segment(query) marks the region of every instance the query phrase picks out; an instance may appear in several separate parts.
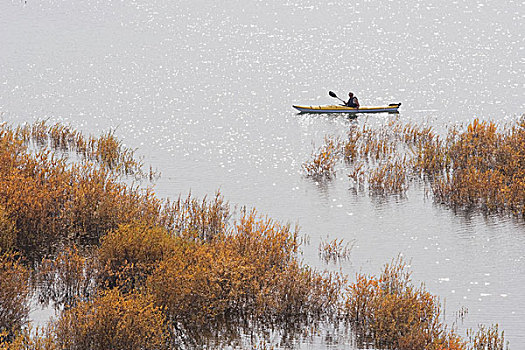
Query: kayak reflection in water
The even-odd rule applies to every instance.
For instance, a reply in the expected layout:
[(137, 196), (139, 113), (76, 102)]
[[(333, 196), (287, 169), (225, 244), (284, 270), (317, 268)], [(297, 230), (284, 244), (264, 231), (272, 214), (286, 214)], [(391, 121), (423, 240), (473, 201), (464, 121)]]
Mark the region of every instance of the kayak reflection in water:
[(347, 103), (346, 101), (346, 106), (351, 107), (358, 108), (360, 107), (358, 99), (354, 95), (352, 92), (349, 92), (348, 97), (349, 95), (349, 99)]

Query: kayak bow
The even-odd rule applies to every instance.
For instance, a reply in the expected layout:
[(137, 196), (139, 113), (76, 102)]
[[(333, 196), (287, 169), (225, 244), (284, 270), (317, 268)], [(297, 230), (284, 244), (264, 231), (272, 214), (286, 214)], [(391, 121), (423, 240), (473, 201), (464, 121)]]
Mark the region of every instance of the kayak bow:
[(401, 103), (397, 103), (395, 104), (391, 104), (387, 106), (371, 107), (364, 107), (356, 108), (338, 105), (316, 106), (303, 106), (293, 105), (293, 108), (297, 109), (300, 113), (350, 113), (354, 114), (359, 113), (380, 113), (384, 112), (393, 113), (397, 113)]

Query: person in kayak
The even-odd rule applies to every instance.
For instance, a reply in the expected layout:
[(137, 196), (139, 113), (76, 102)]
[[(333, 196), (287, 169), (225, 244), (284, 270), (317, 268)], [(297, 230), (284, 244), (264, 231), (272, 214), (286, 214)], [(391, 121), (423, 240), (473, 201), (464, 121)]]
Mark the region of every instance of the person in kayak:
[(349, 99), (347, 103), (346, 101), (346, 106), (348, 107), (359, 108), (360, 106), (358, 99), (354, 95), (352, 92), (349, 92), (348, 97), (349, 95)]

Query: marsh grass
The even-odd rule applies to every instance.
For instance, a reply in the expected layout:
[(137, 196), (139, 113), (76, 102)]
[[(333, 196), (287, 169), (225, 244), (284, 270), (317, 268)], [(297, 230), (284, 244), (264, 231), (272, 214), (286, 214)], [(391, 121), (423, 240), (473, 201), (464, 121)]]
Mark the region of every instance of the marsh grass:
[(309, 169), (308, 176), (322, 176), (324, 168), (311, 165), (319, 163), (329, 164), (330, 173), (336, 173), (336, 164), (343, 158), (349, 170), (348, 176), (359, 189), (368, 188), (373, 195), (404, 194), (414, 180), (422, 179), (430, 185), (435, 201), (451, 206), (455, 209), (480, 210), (486, 213), (499, 213), (525, 217), (525, 116), (510, 124), (499, 126), (494, 123), (476, 119), (466, 126), (457, 125), (449, 127), (444, 136), (438, 135), (430, 125), (409, 123), (403, 124), (392, 119), (381, 126), (373, 128), (365, 124), (361, 127), (352, 126), (346, 138), (338, 143), (338, 147), (333, 147), (334, 142), (329, 139), (319, 150), (332, 150), (318, 152), (310, 162), (304, 164)]
[(352, 249), (355, 243), (355, 241), (344, 243), (344, 239), (334, 239), (330, 241), (321, 240), (318, 250), (319, 252), (319, 257), (326, 263), (332, 262), (335, 263), (347, 260), (349, 259)]
[(404, 194), (408, 188), (408, 179), (407, 170), (410, 166), (410, 164), (404, 156), (402, 159), (397, 159), (392, 162), (387, 162), (371, 170), (368, 179), (369, 187), (371, 191), (377, 194)]
[[(95, 162), (116, 173), (131, 175), (136, 175), (137, 177), (156, 176), (154, 172), (147, 173), (143, 168), (143, 160), (138, 160), (135, 155), (135, 151), (123, 145), (121, 141), (116, 138), (113, 131), (109, 131), (100, 137), (86, 136), (80, 132), (66, 125), (58, 123), (49, 126), (46, 121), (42, 121), (31, 124), (26, 124), (15, 129), (11, 129), (17, 139), (21, 140), (26, 144), (33, 143), (38, 149), (50, 149), (57, 150), (67, 153), (73, 153), (82, 157), (83, 159)], [(3, 128), (8, 128), (5, 124)]]
[[(14, 130), (2, 124), (0, 143), (0, 210), (0, 235), (3, 249), (23, 252), (35, 270), (33, 286), (42, 304), (52, 303), (61, 313), (48, 335), (55, 338), (55, 345), (68, 340), (67, 347), (83, 348), (87, 342), (95, 342), (98, 335), (85, 332), (112, 332), (116, 330), (95, 328), (99, 316), (80, 315), (84, 313), (111, 317), (96, 310), (103, 307), (121, 314), (127, 311), (115, 305), (113, 310), (108, 303), (128, 303), (128, 296), (144, 295), (161, 311), (171, 342), (182, 344), (204, 342), (203, 333), (212, 338), (226, 332), (237, 337), (256, 328), (262, 335), (267, 328), (287, 329), (288, 334), (301, 331), (304, 325), (310, 327), (333, 314), (342, 283), (342, 278), (310, 269), (299, 262), (297, 230), (261, 216), (254, 210), (242, 209), (236, 219), (231, 218), (232, 209), (218, 192), (213, 198), (197, 199), (189, 195), (173, 202), (158, 200), (152, 191), (126, 182), (124, 176), (138, 173), (141, 166), (111, 133), (98, 138), (86, 138), (68, 127), (39, 123)], [(73, 151), (81, 158), (73, 159), (67, 155)]]
[(165, 208), (169, 218), (166, 224), (171, 232), (175, 234), (189, 239), (209, 241), (219, 236), (227, 230), (227, 226), (231, 217), (232, 210), (228, 202), (227, 203), (218, 191), (211, 201), (206, 196), (201, 200), (192, 197), (190, 192), (186, 198), (179, 196), (178, 200), (172, 203), (169, 201)]
[(504, 337), (504, 331), (499, 332), (499, 326), (496, 324), (489, 327), (483, 325), (479, 325), (479, 328), (475, 331), (471, 329), (467, 333), (470, 343), (469, 350), (504, 350), (509, 348), (508, 341), (506, 344)]
[[(413, 286), (403, 260), (388, 265), (379, 277), (359, 275), (355, 283), (350, 283), (344, 274), (312, 269), (300, 261), (298, 229), (259, 214), (255, 209), (233, 209), (219, 193), (210, 198), (179, 197), (177, 201), (159, 200), (152, 191), (126, 182), (126, 164), (129, 154), (109, 134), (99, 139), (87, 139), (67, 127), (38, 124), (13, 130), (4, 124), (0, 127), (0, 334), (0, 349), (146, 349), (223, 347), (232, 344), (271, 346), (275, 335), (292, 347), (295, 339), (306, 334), (318, 334), (320, 325), (350, 326), (358, 342), (378, 344), (386, 348), (413, 349), (467, 349), (464, 342), (440, 322), (440, 307), (437, 299), (422, 287)], [(33, 291), (43, 304), (52, 303), (59, 313), (46, 329), (33, 333), (26, 327), (29, 298)], [(366, 156), (365, 164), (381, 165), (394, 154), (394, 144), (377, 139), (364, 148), (356, 142), (355, 157)], [(351, 252), (348, 244), (335, 240), (320, 248), (331, 257), (344, 258)], [(58, 152), (78, 152), (86, 158), (77, 162)], [(326, 152), (344, 152), (338, 141), (332, 140)], [(429, 134), (409, 129), (409, 142), (420, 136), (430, 139)], [(374, 141), (373, 131), (366, 129), (361, 136)], [(381, 188), (387, 192), (392, 187), (384, 182)]]
[(9, 216), (5, 209), (0, 205), (0, 253), (5, 252), (11, 251), (14, 247), (16, 238), (18, 234), (17, 231), (16, 224)]
[[(51, 253), (59, 247), (70, 242), (85, 244), (96, 244), (101, 236), (125, 222), (141, 219), (152, 222), (170, 220), (161, 213), (163, 204), (147, 189), (142, 189), (137, 185), (124, 184), (122, 176), (131, 173), (136, 175), (141, 173), (141, 163), (132, 160), (132, 152), (122, 146), (119, 141), (111, 141), (114, 137), (111, 133), (100, 138), (85, 138), (79, 133), (61, 125), (47, 126), (43, 122), (21, 128), (13, 129), (4, 124), (0, 125), (0, 243), (3, 248), (23, 251), (26, 256), (35, 258)], [(79, 152), (85, 155), (87, 161), (71, 162), (65, 156), (57, 154), (55, 149)], [(37, 150), (28, 146), (30, 142), (37, 144)]]
[(40, 263), (33, 278), (36, 284), (35, 288), (38, 292), (38, 299), (41, 305), (47, 306), (50, 302), (57, 309), (68, 309), (75, 306), (79, 300), (86, 300), (96, 293), (96, 287), (94, 279), (96, 275), (97, 270), (94, 264), (93, 257), (88, 254), (81, 254), (75, 245), (66, 247), (55, 256), (51, 258), (43, 258)]
[(52, 326), (51, 332), (54, 336), (56, 347), (60, 349), (88, 349), (113, 350), (170, 349), (167, 341), (168, 331), (164, 323), (165, 318), (160, 309), (156, 307), (153, 299), (149, 296), (138, 293), (123, 294), (117, 289), (113, 289), (101, 293), (98, 297), (91, 301), (81, 302), (74, 307), (63, 312), (61, 316)]
[(402, 257), (400, 257), (386, 265), (379, 277), (358, 274), (355, 282), (349, 285), (344, 308), (346, 316), (352, 325), (359, 346), (371, 346), (383, 349), (444, 349), (445, 343), (447, 349), (464, 349), (464, 344), (453, 331), (448, 331), (441, 321), (441, 306), (438, 299), (427, 291), (423, 285), (418, 287), (412, 283), (408, 266)]
[(326, 136), (324, 142), (324, 143), (317, 151), (312, 154), (312, 159), (309, 161), (304, 163), (302, 167), (306, 176), (318, 179), (330, 179), (336, 176), (335, 166), (341, 154), (341, 143), (339, 138)]
[(5, 253), (0, 256), (0, 343), (12, 340), (15, 334), (20, 331), (27, 321), (29, 314), (29, 299), (31, 290), (28, 282), (29, 278), (29, 269), (22, 264), (19, 257), (10, 253)]
[(525, 144), (525, 117), (522, 117), (518, 122), (499, 130), (494, 123), (475, 121), (469, 125), (465, 131), (460, 133), (456, 132), (451, 134), (447, 152), (452, 160), (451, 171), (434, 183), (433, 190), (437, 200), (450, 205), (455, 208), (463, 209), (478, 208), (488, 213), (508, 213), (520, 217), (525, 217), (525, 154), (523, 148)]

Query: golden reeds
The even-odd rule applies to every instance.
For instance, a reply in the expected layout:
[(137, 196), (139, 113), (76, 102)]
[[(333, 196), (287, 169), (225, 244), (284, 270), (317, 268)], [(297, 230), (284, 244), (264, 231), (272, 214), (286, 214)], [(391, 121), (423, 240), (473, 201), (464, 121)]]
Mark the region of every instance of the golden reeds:
[[(122, 142), (115, 137), (113, 131), (110, 131), (97, 138), (92, 136), (87, 137), (78, 131), (68, 126), (61, 124), (48, 125), (45, 120), (44, 121), (28, 124), (11, 130), (16, 138), (26, 143), (33, 141), (38, 148), (58, 150), (65, 152), (73, 152), (87, 160), (94, 161), (115, 172), (128, 175), (135, 175), (141, 177), (157, 175), (150, 169), (150, 175), (143, 170), (143, 162), (136, 159), (134, 150), (123, 146)], [(10, 129), (4, 124), (4, 128)]]
[(471, 345), (468, 350), (504, 350), (509, 348), (509, 344), (505, 342), (504, 333), (503, 331), (499, 332), (499, 326), (496, 324), (489, 327), (483, 325), (479, 325), (479, 328), (475, 331), (471, 329), (467, 331), (467, 334)]
[[(353, 326), (357, 343), (361, 346), (370, 345), (384, 349), (408, 350), (413, 349), (465, 349), (465, 345), (453, 332), (447, 331), (440, 318), (441, 312), (441, 306), (436, 297), (432, 295), (422, 286), (418, 287), (413, 285), (406, 261), (399, 257), (390, 264), (387, 264), (379, 277), (358, 274), (355, 282), (349, 285), (344, 308), (346, 316)], [(448, 347), (441, 347), (446, 343)], [(449, 346), (454, 343), (454, 347)]]
[(327, 241), (321, 240), (320, 244), (318, 249), (320, 258), (327, 263), (332, 262), (336, 262), (346, 260), (349, 258), (352, 249), (355, 242), (350, 242), (344, 243), (344, 239), (333, 239), (335, 240)]
[(78, 251), (77, 246), (67, 247), (52, 258), (43, 258), (40, 263), (36, 271), (34, 278), (38, 292), (38, 300), (42, 305), (46, 305), (51, 302), (56, 309), (68, 309), (75, 306), (79, 300), (85, 300), (95, 294), (96, 287), (94, 279), (98, 272), (93, 260), (93, 256), (86, 256)]
[[(102, 163), (102, 167), (92, 162), (72, 162), (54, 152), (52, 148), (41, 146), (41, 150), (31, 150), (27, 144), (31, 139), (40, 144), (51, 143), (57, 148), (78, 151), (81, 144), (86, 144), (86, 139), (77, 132), (59, 125), (50, 127), (41, 122), (31, 126), (15, 129), (10, 128), (5, 124), (1, 124), (0, 138), (0, 245), (23, 250), (29, 255), (47, 253), (59, 246), (61, 242), (70, 240), (96, 243), (101, 236), (121, 223), (137, 219), (152, 220), (162, 220), (161, 209), (162, 203), (153, 197), (151, 191), (140, 189), (136, 186), (124, 185), (119, 178), (122, 173), (140, 173), (139, 163), (133, 160), (131, 151), (122, 147), (119, 141), (110, 141), (115, 138), (110, 134), (99, 139), (91, 138), (89, 143), (98, 145), (86, 154), (94, 160)], [(16, 224), (17, 233), (12, 233), (9, 237), (4, 234), (9, 226), (9, 222)]]
[(312, 156), (311, 161), (304, 163), (302, 167), (304, 172), (307, 176), (319, 179), (329, 179), (335, 177), (336, 173), (335, 170), (335, 166), (340, 156), (341, 151), (341, 147), (339, 139), (332, 137), (326, 137), (325, 142)]
[[(465, 127), (451, 126), (443, 138), (436, 134), (430, 125), (401, 124), (390, 121), (381, 127), (373, 128), (365, 124), (360, 128), (352, 126), (346, 139), (339, 142), (343, 157), (350, 168), (348, 176), (361, 187), (366, 184), (375, 195), (402, 194), (407, 190), (412, 180), (421, 178), (429, 183), (436, 201), (449, 205), (455, 208), (479, 209), (487, 213), (507, 213), (525, 218), (525, 115), (510, 125), (499, 127), (494, 122), (483, 122), (477, 119)], [(337, 161), (341, 158), (339, 152), (320, 151), (311, 162), (305, 163), (304, 167), (311, 170), (309, 174), (322, 174), (321, 167), (312, 164), (329, 164), (330, 173), (335, 173)], [(319, 150), (333, 149), (334, 143), (328, 139), (327, 144)]]
[(9, 216), (5, 209), (0, 205), (0, 254), (11, 251), (15, 246), (16, 239), (18, 234), (15, 222)]
[(112, 289), (104, 292), (91, 301), (81, 302), (71, 309), (64, 311), (59, 319), (53, 324), (51, 332), (55, 340), (56, 348), (61, 349), (87, 349), (114, 350), (169, 349), (168, 336), (168, 331), (165, 325), (165, 317), (150, 296), (135, 292), (123, 295), (118, 289)]
[(9, 253), (0, 254), (0, 343), (12, 340), (15, 334), (21, 330), (28, 320), (30, 310), (29, 305), (30, 287), (28, 282), (29, 276), (29, 270), (20, 262), (20, 258), (13, 254)]
[[(218, 346), (236, 342), (248, 333), (264, 342), (277, 333), (283, 338), (295, 339), (307, 329), (314, 331), (323, 321), (334, 326), (343, 321), (352, 326), (358, 339), (390, 348), (411, 349), (428, 345), (428, 349), (467, 349), (461, 339), (446, 330), (439, 320), (440, 308), (438, 301), (422, 287), (413, 287), (403, 260), (387, 266), (380, 277), (359, 275), (355, 283), (349, 284), (346, 276), (337, 273), (319, 272), (300, 262), (297, 229), (260, 215), (254, 210), (241, 209), (238, 216), (218, 192), (213, 198), (197, 199), (190, 195), (173, 202), (159, 200), (152, 191), (123, 183), (121, 179), (124, 160), (114, 153), (122, 145), (109, 135), (100, 147), (105, 157), (76, 162), (55, 152), (87, 152), (81, 156), (91, 157), (95, 141), (86, 141), (73, 130), (61, 126), (49, 127), (42, 123), (14, 130), (3, 125), (0, 129), (0, 241), (2, 252), (20, 252), (34, 270), (35, 284), (29, 285), (29, 269), (12, 255), (0, 255), (0, 310), (7, 310), (15, 322), (5, 323), (0, 313), (0, 349), (124, 348), (129, 349), (161, 349), (179, 346), (194, 347), (214, 341)], [(405, 189), (405, 182), (385, 181), (388, 177), (401, 178), (407, 175), (400, 169), (410, 163), (393, 157), (398, 147), (390, 142), (375, 141), (372, 130), (362, 129), (363, 136), (370, 141), (366, 148), (358, 142), (347, 160), (354, 163), (364, 154), (366, 164), (381, 166), (391, 158), (399, 161), (377, 186), (386, 192)], [(32, 334), (22, 327), (27, 319), (28, 295), (32, 286), (42, 302), (52, 302), (62, 311), (43, 333)], [(327, 257), (346, 258), (352, 248), (336, 239), (320, 247)], [(428, 131), (408, 130), (410, 142), (435, 140)], [(333, 140), (328, 148), (330, 154), (344, 152), (338, 141)], [(519, 178), (521, 164), (517, 162), (505, 169)], [(496, 159), (505, 156), (495, 149), (490, 170), (498, 169)], [(494, 201), (493, 197), (511, 195), (495, 192), (485, 200)], [(41, 150), (31, 149), (28, 144), (33, 140)], [(521, 138), (512, 138), (511, 145), (520, 144)], [(471, 131), (480, 133), (484, 126), (477, 126)], [(360, 181), (362, 173), (358, 170), (355, 177)]]
[(397, 159), (392, 162), (388, 162), (375, 168), (370, 172), (368, 180), (370, 189), (375, 193), (388, 194), (393, 194), (404, 193), (408, 188), (408, 181), (407, 170), (410, 165), (405, 157), (402, 159)]
[(169, 202), (166, 206), (166, 212), (173, 213), (170, 216), (170, 222), (166, 223), (172, 233), (182, 237), (205, 240), (211, 240), (225, 231), (231, 215), (229, 203), (225, 202), (220, 193), (216, 193), (215, 197), (211, 201), (206, 197), (199, 201), (190, 194), (184, 199), (180, 197), (173, 203)]

